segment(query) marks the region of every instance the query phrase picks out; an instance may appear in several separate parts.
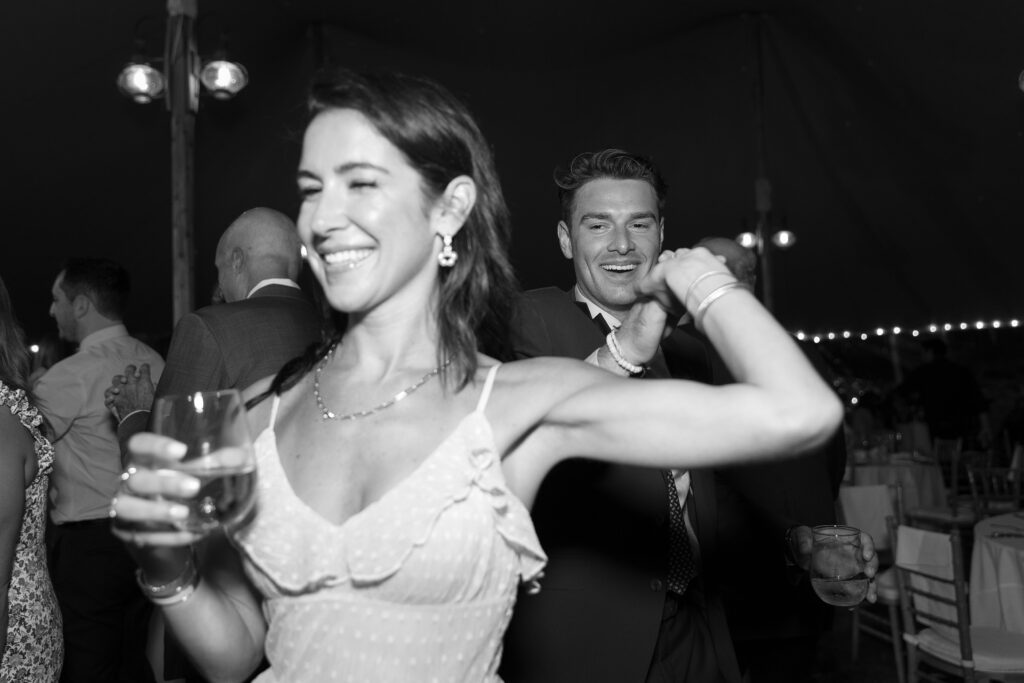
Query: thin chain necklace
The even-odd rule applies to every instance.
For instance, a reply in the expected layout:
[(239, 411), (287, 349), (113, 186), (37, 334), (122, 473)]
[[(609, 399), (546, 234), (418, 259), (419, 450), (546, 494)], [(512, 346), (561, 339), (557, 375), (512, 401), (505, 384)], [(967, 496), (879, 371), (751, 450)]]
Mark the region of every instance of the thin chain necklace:
[(358, 411), (341, 415), (337, 415), (327, 407), (320, 392), (320, 377), (323, 370), (332, 357), (338, 345), (336, 342), (317, 366), (315, 370), (313, 385), (313, 394), (317, 405), (321, 413), (321, 421), (334, 420), (353, 420), (369, 416), (392, 406), (413, 393), (450, 364), (450, 359), (446, 360), (444, 364), (433, 369), (411, 385), (399, 392), (389, 399), (367, 410)]

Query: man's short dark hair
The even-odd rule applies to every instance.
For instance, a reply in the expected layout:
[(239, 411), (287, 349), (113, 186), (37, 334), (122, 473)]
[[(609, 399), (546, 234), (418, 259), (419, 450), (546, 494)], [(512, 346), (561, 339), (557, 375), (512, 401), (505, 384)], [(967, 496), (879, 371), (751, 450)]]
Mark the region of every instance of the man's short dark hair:
[(61, 272), (63, 276), (60, 286), (70, 301), (81, 295), (85, 295), (92, 301), (98, 312), (108, 318), (118, 320), (123, 318), (130, 289), (130, 278), (125, 268), (116, 262), (106, 258), (72, 258), (66, 262)]
[(668, 186), (660, 172), (649, 158), (619, 149), (606, 149), (601, 151), (581, 153), (574, 158), (566, 169), (555, 169), (554, 180), (557, 186), (561, 207), (562, 220), (570, 225), (576, 192), (589, 181), (604, 178), (647, 181), (652, 187), (657, 197), (659, 214), (663, 213)]

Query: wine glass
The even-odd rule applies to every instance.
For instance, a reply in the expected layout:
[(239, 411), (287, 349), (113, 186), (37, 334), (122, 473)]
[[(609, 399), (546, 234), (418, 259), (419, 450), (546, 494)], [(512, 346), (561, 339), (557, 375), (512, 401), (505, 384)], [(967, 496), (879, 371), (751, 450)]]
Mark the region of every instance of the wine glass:
[(198, 493), (190, 498), (173, 498), (157, 495), (152, 498), (170, 500), (186, 506), (190, 512), (186, 518), (170, 523), (135, 522), (116, 518), (115, 523), (121, 531), (186, 531), (200, 538), (220, 526), (229, 525), (242, 519), (252, 509), (256, 494), (256, 469), (253, 448), (243, 403), (238, 390), (231, 389), (161, 397), (154, 402), (152, 417), (152, 431), (185, 443), (187, 453), (178, 461), (152, 461), (144, 455), (132, 454), (129, 466), (154, 468), (160, 474), (184, 473), (200, 481)]
[(860, 539), (861, 533), (857, 528), (839, 525), (825, 525), (812, 528), (813, 546), (810, 565), (811, 583), (819, 598), (828, 604), (852, 608), (863, 600), (867, 593), (869, 580), (865, 573), (865, 562), (863, 558)]

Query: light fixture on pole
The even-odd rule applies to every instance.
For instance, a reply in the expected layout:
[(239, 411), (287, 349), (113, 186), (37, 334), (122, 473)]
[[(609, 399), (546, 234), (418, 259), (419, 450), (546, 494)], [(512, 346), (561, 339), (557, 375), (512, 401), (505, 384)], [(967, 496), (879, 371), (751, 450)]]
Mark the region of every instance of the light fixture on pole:
[(759, 271), (758, 283), (762, 302), (769, 311), (774, 311), (774, 281), (770, 256), (771, 246), (781, 250), (789, 249), (796, 242), (796, 235), (784, 227), (776, 229), (772, 227), (773, 220), (772, 185), (768, 177), (765, 111), (764, 100), (763, 17), (759, 14), (753, 16), (752, 36), (754, 63), (754, 136), (756, 175), (754, 182), (755, 216), (754, 230), (742, 233), (736, 239), (741, 245), (754, 251), (758, 259)]
[(135, 24), (135, 47), (133, 56), (120, 72), (117, 79), (117, 86), (123, 94), (139, 104), (146, 104), (163, 95), (166, 87), (166, 80), (162, 72), (152, 65), (146, 55), (148, 51), (146, 42), (140, 35), (141, 29), (145, 22), (153, 17), (144, 17)]
[[(167, 80), (163, 72), (152, 65), (165, 60), (157, 59), (150, 60), (146, 58), (146, 42), (136, 35), (136, 49), (131, 61), (121, 70), (117, 80), (118, 88), (123, 94), (139, 104), (146, 104), (164, 95)], [(199, 79), (202, 85), (215, 99), (222, 100), (230, 99), (239, 93), (249, 82), (248, 72), (243, 65), (227, 58), (226, 35), (222, 32), (219, 47), (212, 59), (204, 62), (199, 73)], [(136, 25), (136, 34), (139, 30), (145, 18)]]
[(194, 307), (194, 203), (195, 187), (194, 170), (195, 118), (198, 112), (200, 90), (205, 87), (214, 98), (224, 100), (234, 96), (248, 84), (248, 74), (243, 66), (226, 58), (226, 35), (222, 30), (219, 47), (213, 59), (204, 64), (199, 55), (197, 31), (199, 23), (198, 0), (166, 0), (164, 53), (160, 69), (153, 67), (145, 58), (145, 45), (139, 34), (143, 22), (156, 17), (144, 17), (136, 23), (135, 32), (136, 51), (140, 53), (118, 76), (118, 89), (138, 103), (148, 103), (162, 95), (170, 115), (171, 171), (171, 276), (172, 326)]

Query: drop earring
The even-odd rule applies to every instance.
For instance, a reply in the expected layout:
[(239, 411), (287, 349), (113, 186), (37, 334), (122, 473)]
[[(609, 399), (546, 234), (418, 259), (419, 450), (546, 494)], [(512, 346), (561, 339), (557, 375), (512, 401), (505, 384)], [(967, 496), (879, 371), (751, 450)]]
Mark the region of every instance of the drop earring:
[(449, 234), (442, 235), (443, 243), (442, 251), (438, 255), (438, 261), (441, 267), (450, 268), (456, 263), (458, 256), (452, 245), (453, 237)]

